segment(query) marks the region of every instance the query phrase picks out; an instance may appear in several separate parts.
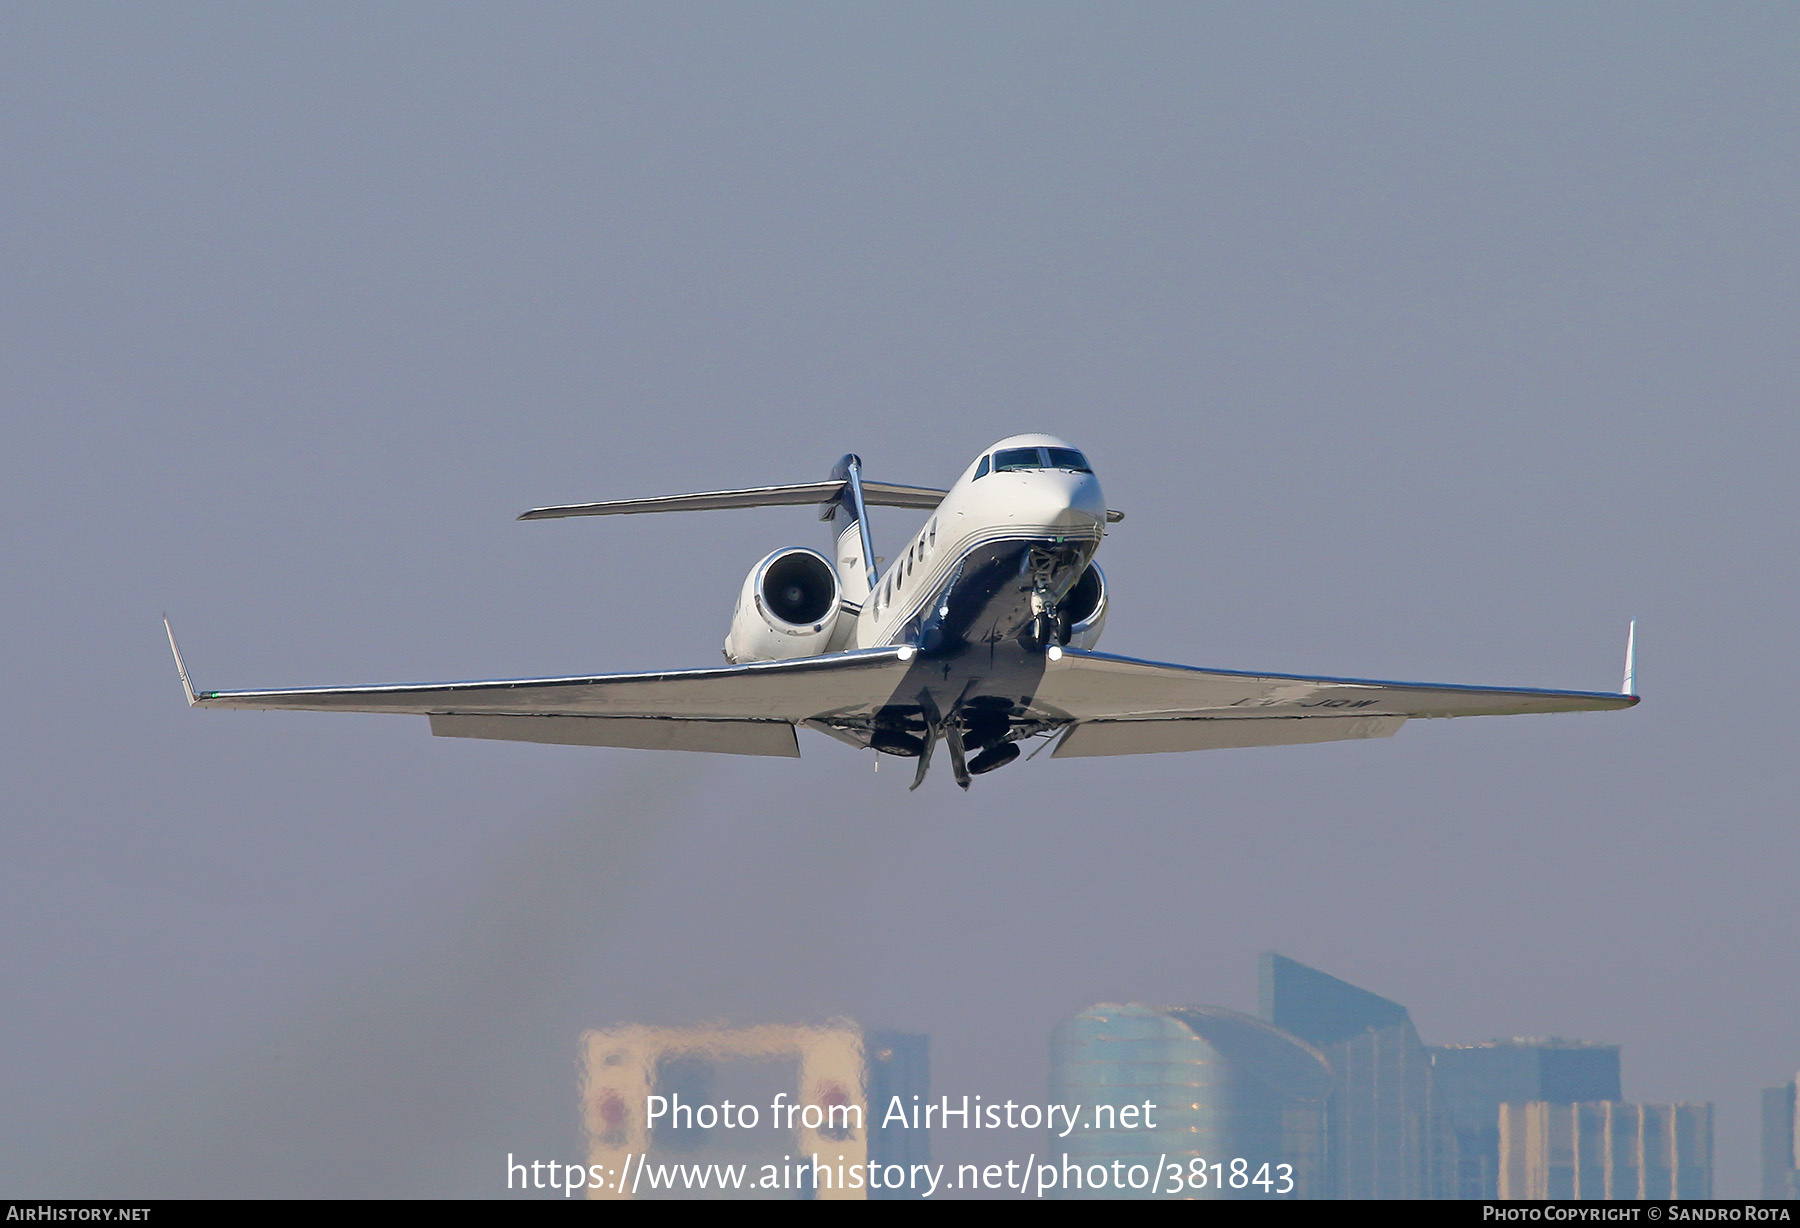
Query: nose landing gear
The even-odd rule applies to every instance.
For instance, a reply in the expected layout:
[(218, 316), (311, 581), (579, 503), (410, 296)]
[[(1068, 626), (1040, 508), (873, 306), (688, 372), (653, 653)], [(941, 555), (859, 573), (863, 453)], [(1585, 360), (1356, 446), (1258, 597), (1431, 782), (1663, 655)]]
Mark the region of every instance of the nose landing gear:
[(1020, 639), (1021, 645), (1031, 651), (1044, 651), (1053, 646), (1066, 645), (1071, 637), (1069, 621), (1061, 616), (1047, 589), (1034, 588), (1031, 599), (1033, 615)]
[(1021, 558), (1021, 578), (1029, 578), (1031, 618), (1019, 637), (1019, 643), (1029, 651), (1044, 651), (1055, 645), (1067, 645), (1071, 635), (1070, 620), (1062, 616), (1058, 608), (1056, 577), (1069, 563), (1069, 558), (1060, 551), (1034, 547)]

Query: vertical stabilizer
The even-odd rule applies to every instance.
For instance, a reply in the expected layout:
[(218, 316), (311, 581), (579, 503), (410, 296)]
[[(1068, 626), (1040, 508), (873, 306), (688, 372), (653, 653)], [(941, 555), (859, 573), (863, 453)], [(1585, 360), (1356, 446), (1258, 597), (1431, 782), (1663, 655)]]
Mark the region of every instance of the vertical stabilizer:
[(861, 461), (855, 454), (847, 454), (838, 461), (831, 474), (831, 480), (844, 482), (842, 488), (822, 507), (821, 519), (832, 523), (835, 536), (833, 559), (844, 602), (861, 607), (873, 590), (876, 577), (874, 556), (861, 480)]

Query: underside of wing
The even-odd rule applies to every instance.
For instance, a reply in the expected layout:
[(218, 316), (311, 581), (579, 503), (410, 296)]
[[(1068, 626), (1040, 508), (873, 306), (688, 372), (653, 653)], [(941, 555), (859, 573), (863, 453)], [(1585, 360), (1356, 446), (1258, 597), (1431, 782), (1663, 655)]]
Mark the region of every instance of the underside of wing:
[(1077, 723), (1066, 732), (1053, 752), (1053, 757), (1102, 756), (1298, 744), (1392, 736), (1408, 718), (1394, 716), (1340, 717), (1305, 718), (1182, 717), (1139, 720), (1099, 720)]
[(678, 750), (794, 758), (800, 757), (795, 726), (787, 721), (735, 719), (716, 720), (685, 717), (607, 717), (547, 715), (482, 715), (451, 713), (430, 715), (430, 729), (435, 736), (633, 749)]
[(1072, 722), (1053, 753), (1057, 758), (1300, 743), (1392, 736), (1407, 719), (1421, 718), (1601, 710), (1630, 707), (1638, 697), (1618, 693), (1468, 686), (1211, 670), (1066, 649), (1047, 667), (1033, 707)]
[[(809, 720), (865, 717), (881, 705), (906, 671), (911, 651), (884, 647), (789, 661), (671, 672), (404, 685), (229, 691), (190, 691), (190, 702), (196, 707), (410, 714), (430, 716), (433, 734), (559, 744), (689, 750), (798, 757), (794, 726)], [(186, 686), (188, 676), (177, 652), (177, 663)]]

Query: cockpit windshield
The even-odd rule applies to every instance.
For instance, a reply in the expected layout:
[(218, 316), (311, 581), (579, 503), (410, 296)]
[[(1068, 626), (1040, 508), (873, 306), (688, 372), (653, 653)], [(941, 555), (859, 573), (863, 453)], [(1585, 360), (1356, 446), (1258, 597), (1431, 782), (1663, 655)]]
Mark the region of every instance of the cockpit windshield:
[(1011, 472), (1044, 468), (1038, 448), (1014, 448), (999, 450), (994, 455), (994, 463), (993, 468), (995, 472)]
[[(1057, 469), (1085, 473), (1093, 472), (1081, 452), (1073, 449), (1058, 447), (1004, 448), (993, 453), (992, 472), (1012, 472), (1047, 469)], [(985, 458), (981, 470), (977, 475), (986, 472)]]

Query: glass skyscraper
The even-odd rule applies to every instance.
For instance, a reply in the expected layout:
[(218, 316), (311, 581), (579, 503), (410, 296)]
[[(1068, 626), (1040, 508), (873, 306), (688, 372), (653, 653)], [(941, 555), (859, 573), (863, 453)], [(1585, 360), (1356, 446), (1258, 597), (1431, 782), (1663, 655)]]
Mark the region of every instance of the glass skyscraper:
[[(1083, 1107), (1082, 1125), (1063, 1139), (1051, 1138), (1051, 1153), (1065, 1152), (1073, 1165), (1111, 1164), (1115, 1159), (1142, 1165), (1179, 1164), (1184, 1174), (1199, 1160), (1226, 1178), (1187, 1192), (1195, 1198), (1319, 1198), (1325, 1147), (1324, 1103), (1332, 1087), (1329, 1067), (1319, 1051), (1262, 1020), (1218, 1007), (1159, 1008), (1136, 1004), (1099, 1004), (1061, 1023), (1052, 1034), (1051, 1102)], [(1096, 1128), (1092, 1106), (1139, 1106), (1154, 1103), (1153, 1128)], [(1131, 1189), (1059, 1189), (1060, 1198), (1131, 1197)], [(1233, 1160), (1244, 1160), (1245, 1185), (1232, 1185)], [(1281, 1165), (1288, 1165), (1292, 1188), (1281, 1194)]]
[(1260, 1013), (1265, 1020), (1315, 1046), (1326, 1058), (1334, 1079), (1327, 1106), (1328, 1130), (1325, 1181), (1316, 1197), (1407, 1199), (1445, 1197), (1450, 1183), (1440, 1168), (1449, 1148), (1440, 1142), (1432, 1109), (1431, 1059), (1403, 1006), (1283, 956), (1267, 952), (1259, 966)]
[(1466, 1199), (1497, 1199), (1499, 1187), (1499, 1106), (1504, 1103), (1546, 1102), (1560, 1104), (1622, 1100), (1618, 1045), (1553, 1039), (1497, 1040), (1478, 1045), (1432, 1046), (1433, 1106), (1448, 1125), (1454, 1147), (1455, 1185), (1449, 1196)]
[(1504, 1199), (1585, 1199), (1628, 1200), (1707, 1199), (1712, 1197), (1712, 1106), (1708, 1104), (1642, 1104), (1615, 1102), (1555, 1103), (1502, 1104), (1498, 1117), (1501, 1153), (1499, 1198)]
[(1800, 1140), (1797, 1136), (1796, 1123), (1800, 1113), (1800, 1075), (1793, 1081), (1763, 1090), (1762, 1097), (1761, 1145), (1762, 1161), (1762, 1197), (1766, 1199), (1800, 1199)]

